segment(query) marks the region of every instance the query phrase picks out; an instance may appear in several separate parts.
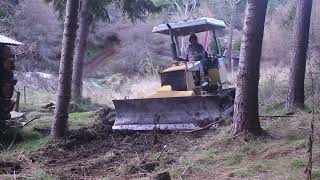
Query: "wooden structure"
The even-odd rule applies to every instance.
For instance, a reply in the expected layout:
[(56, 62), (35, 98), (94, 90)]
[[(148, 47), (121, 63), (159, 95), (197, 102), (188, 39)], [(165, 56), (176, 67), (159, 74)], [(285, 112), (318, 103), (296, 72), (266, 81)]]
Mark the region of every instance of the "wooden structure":
[(14, 72), (13, 71), (15, 68), (14, 62), (15, 58), (15, 56), (12, 50), (9, 46), (11, 46), (24, 45), (21, 43), (13, 40), (4, 36), (0, 35), (0, 134), (6, 127), (5, 120), (11, 119), (10, 118), (10, 112), (13, 110), (15, 103), (11, 98), (13, 97), (14, 91), (14, 86), (16, 85), (17, 81), (14, 76)]

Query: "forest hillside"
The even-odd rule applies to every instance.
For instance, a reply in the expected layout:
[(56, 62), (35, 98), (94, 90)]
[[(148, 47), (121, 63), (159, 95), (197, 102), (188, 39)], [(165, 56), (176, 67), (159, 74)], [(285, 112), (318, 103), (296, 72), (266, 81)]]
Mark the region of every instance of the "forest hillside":
[[(320, 179), (320, 135), (319, 131), (320, 93), (320, 33), (320, 1), (315, 0), (122, 0), (0, 0), (0, 179), (181, 179)], [(202, 56), (193, 55), (191, 46), (195, 41), (200, 44)], [(24, 45), (3, 42), (3, 36), (19, 41)], [(166, 30), (155, 29), (162, 23)], [(197, 31), (196, 40), (192, 39), (193, 33)], [(187, 36), (176, 36), (183, 33)]]

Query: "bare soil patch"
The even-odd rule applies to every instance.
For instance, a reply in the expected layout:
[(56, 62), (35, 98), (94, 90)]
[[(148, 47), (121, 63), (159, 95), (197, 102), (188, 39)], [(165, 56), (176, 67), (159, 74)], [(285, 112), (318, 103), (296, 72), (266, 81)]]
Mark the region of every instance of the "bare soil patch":
[(97, 124), (89, 128), (84, 128), (77, 130), (71, 131), (65, 139), (58, 141), (52, 141), (45, 147), (33, 153), (30, 157), (35, 164), (40, 164), (40, 167), (46, 170), (51, 175), (60, 179), (74, 179), (106, 177), (110, 179), (121, 179), (125, 178), (129, 179), (146, 177), (150, 176), (154, 173), (165, 169), (179, 160), (182, 154), (195, 144), (194, 143), (201, 134), (185, 134), (174, 132), (167, 132), (161, 133), (157, 132), (112, 132), (111, 128), (114, 121), (114, 111), (108, 108), (100, 110), (97, 114)]
[[(46, 147), (36, 152), (31, 156), (35, 163), (40, 163), (42, 167), (55, 177), (63, 179), (76, 178), (103, 177), (133, 178), (144, 177), (153, 172), (176, 162), (183, 153), (185, 151), (190, 148), (192, 140), (185, 140), (192, 138), (191, 135), (186, 135), (175, 133), (162, 134), (144, 133), (137, 133), (127, 134), (115, 133), (100, 135), (93, 132), (89, 129), (82, 129), (70, 133), (69, 137), (59, 142), (52, 142)], [(165, 146), (175, 150), (173, 151), (166, 151)], [(163, 151), (162, 155), (159, 154)]]

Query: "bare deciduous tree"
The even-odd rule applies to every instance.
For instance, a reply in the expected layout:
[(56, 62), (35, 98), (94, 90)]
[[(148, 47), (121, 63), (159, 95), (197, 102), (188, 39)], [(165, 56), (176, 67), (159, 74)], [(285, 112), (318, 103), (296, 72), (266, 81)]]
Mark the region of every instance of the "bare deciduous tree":
[[(199, 2), (199, 0), (170, 0), (170, 2), (174, 5), (177, 10), (177, 13), (179, 20), (186, 20), (191, 19), (192, 15), (196, 8)], [(181, 47), (180, 52), (183, 54), (185, 54), (186, 48), (185, 42), (185, 38), (182, 37), (181, 40)]]
[(80, 0), (67, 0), (66, 8), (66, 12), (63, 37), (61, 55), (59, 74), (59, 79), (58, 96), (55, 114), (55, 118), (52, 124), (51, 132), (52, 138), (59, 138), (63, 137), (66, 133), (68, 129), (68, 123), (69, 107), (71, 96), (71, 89), (73, 61), (75, 49), (76, 40), (78, 24), (78, 20), (79, 8)]
[(226, 2), (229, 6), (231, 11), (230, 18), (229, 32), (228, 49), (227, 55), (229, 64), (229, 70), (232, 71), (232, 55), (233, 43), (233, 39), (234, 23), (234, 18), (237, 4), (241, 1), (239, 0), (226, 0)]
[(180, 20), (187, 20), (191, 18), (194, 11), (197, 5), (198, 1), (199, 0), (170, 0), (174, 5), (178, 11), (178, 16)]
[(234, 112), (233, 127), (233, 133), (248, 132), (258, 135), (262, 130), (260, 125), (258, 107), (258, 92), (259, 78), (260, 64), (262, 45), (266, 12), (268, 0), (248, 0), (247, 3), (245, 20), (244, 27), (244, 36), (242, 41), (240, 57), (240, 61), (239, 72), (237, 79), (237, 88), (236, 92)]

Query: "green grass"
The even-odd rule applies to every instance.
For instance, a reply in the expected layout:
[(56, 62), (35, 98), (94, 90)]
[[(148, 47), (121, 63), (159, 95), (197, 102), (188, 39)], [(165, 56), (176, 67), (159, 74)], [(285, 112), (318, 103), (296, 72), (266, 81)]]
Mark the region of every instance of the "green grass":
[(209, 148), (206, 153), (209, 158), (212, 158), (216, 157), (217, 153), (217, 150), (212, 148)]
[[(69, 114), (69, 125), (70, 129), (79, 129), (79, 128), (91, 126), (95, 121), (95, 112), (75, 112)], [(40, 116), (40, 119), (38, 119), (29, 124), (28, 127), (32, 128), (38, 126), (36, 127), (46, 128), (50, 128), (51, 126), (51, 124), (54, 119), (54, 115), (53, 113), (35, 112), (31, 112), (27, 117), (27, 119), (31, 119), (36, 116)]]
[(266, 165), (265, 163), (260, 163), (262, 164), (256, 164), (252, 166), (251, 166), (250, 170), (251, 168), (254, 172), (259, 173), (266, 173), (270, 171), (271, 169), (271, 167)]
[(287, 109), (285, 107), (283, 103), (276, 103), (278, 104), (267, 105), (263, 105), (263, 107), (260, 107), (260, 111), (261, 115), (285, 115), (283, 114), (287, 113)]
[(100, 105), (92, 102), (89, 98), (83, 98), (79, 99), (76, 99), (72, 100), (71, 104), (70, 105), (70, 112), (84, 112), (93, 111), (97, 109)]
[(250, 142), (248, 143), (247, 143), (243, 145), (240, 146), (239, 151), (240, 153), (247, 154), (251, 154), (256, 152), (259, 151), (264, 148), (264, 145), (261, 143)]
[(13, 150), (19, 150), (30, 151), (34, 151), (42, 147), (48, 143), (49, 139), (49, 138), (39, 133), (34, 131), (31, 129), (21, 129), (23, 130), (19, 130), (18, 133), (21, 137), (21, 142), (20, 142), (12, 147)]
[(270, 171), (271, 171), (271, 166), (265, 164), (265, 162), (261, 162), (261, 163), (250, 165), (245, 165), (245, 167), (240, 167), (232, 173), (232, 176), (239, 177), (243, 178), (255, 175), (255, 174), (266, 173)]
[(272, 123), (266, 122), (268, 123), (264, 124), (262, 128), (266, 131), (270, 132), (271, 131), (273, 126)]
[(41, 169), (38, 169), (34, 171), (33, 170), (32, 175), (34, 179), (49, 180), (54, 180), (54, 178), (50, 177), (45, 171)]
[(95, 113), (93, 112), (77, 112), (75, 113), (71, 113), (69, 116), (69, 121), (70, 129), (76, 129), (89, 126), (93, 124), (95, 121)]
[(195, 163), (195, 165), (194, 163), (192, 167), (191, 167), (193, 171), (197, 172), (201, 172), (199, 173), (204, 172), (208, 172), (208, 170), (209, 170), (207, 166), (200, 164)]
[(49, 138), (47, 137), (42, 137), (44, 138), (36, 139), (37, 140), (23, 141), (22, 143), (15, 145), (14, 149), (22, 149), (26, 151), (35, 151), (40, 148), (45, 146), (49, 141)]
[(296, 139), (298, 140), (292, 139), (294, 140), (291, 139), (287, 141), (287, 144), (297, 146), (307, 146), (308, 142), (308, 139)]
[(241, 168), (239, 169), (238, 169), (234, 172), (231, 174), (234, 176), (244, 178), (252, 175), (249, 169), (247, 168)]
[(20, 111), (25, 112), (35, 111), (40, 110), (41, 106), (51, 102), (51, 100), (54, 96), (54, 94), (45, 90), (35, 90), (37, 91), (27, 88), (26, 89), (26, 105), (24, 102), (24, 98), (23, 87), (21, 87), (17, 86), (18, 90), (20, 88), (21, 95), (20, 100)]
[(313, 170), (312, 175), (312, 179), (320, 179), (320, 170)]
[(45, 146), (49, 141), (49, 137), (47, 137), (37, 132), (36, 132), (29, 128), (25, 129), (23, 129), (11, 130), (10, 135), (8, 134), (6, 143), (1, 145), (2, 149), (1, 148), (0, 154), (10, 157), (16, 157), (17, 155), (18, 154), (23, 153), (27, 153), (38, 150), (40, 148)]
[(295, 159), (293, 160), (292, 160), (290, 164), (292, 169), (295, 170), (295, 169), (299, 169), (303, 166), (305, 166), (305, 160), (299, 159)]
[[(36, 116), (40, 116), (40, 119), (35, 120), (27, 126), (22, 129), (14, 130), (9, 131), (6, 135), (6, 139), (7, 140), (3, 141), (1, 150), (6, 151), (9, 153), (13, 153), (21, 151), (34, 151), (46, 145), (51, 137), (49, 137), (41, 134), (33, 130), (34, 127), (49, 128), (51, 127), (52, 120), (54, 119), (53, 113), (41, 112), (34, 111), (27, 115), (27, 119), (31, 119)], [(78, 129), (83, 127), (87, 127), (93, 124), (95, 120), (95, 112), (76, 112), (74, 113), (70, 113), (69, 118), (69, 125), (70, 129)]]

